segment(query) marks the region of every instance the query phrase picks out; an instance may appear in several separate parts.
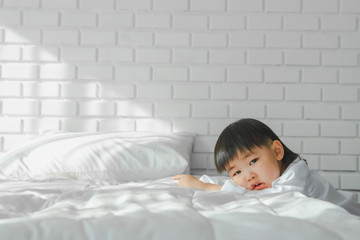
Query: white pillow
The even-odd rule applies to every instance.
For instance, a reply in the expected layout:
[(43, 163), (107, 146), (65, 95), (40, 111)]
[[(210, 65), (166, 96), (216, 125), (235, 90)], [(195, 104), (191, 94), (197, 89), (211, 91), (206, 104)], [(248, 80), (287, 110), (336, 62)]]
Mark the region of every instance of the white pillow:
[(136, 181), (156, 179), (177, 174), (188, 173), (189, 169), (190, 156), (192, 149), (194, 135), (185, 133), (160, 134), (136, 132), (117, 132), (113, 133), (58, 133), (47, 135), (34, 139), (24, 146), (7, 153), (0, 158), (0, 178), (5, 179), (13, 178), (22, 180), (31, 179), (65, 178), (80, 179), (95, 179), (114, 182)]

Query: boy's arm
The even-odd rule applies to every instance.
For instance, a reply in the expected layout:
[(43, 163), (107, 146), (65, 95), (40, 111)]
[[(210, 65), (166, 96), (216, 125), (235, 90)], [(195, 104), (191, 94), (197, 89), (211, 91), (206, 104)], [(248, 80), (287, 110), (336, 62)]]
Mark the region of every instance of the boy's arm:
[(221, 185), (206, 183), (201, 181), (195, 177), (191, 175), (181, 174), (182, 175), (177, 175), (172, 178), (174, 180), (178, 180), (177, 186), (178, 185), (184, 187), (195, 188), (208, 191), (220, 191), (222, 187)]

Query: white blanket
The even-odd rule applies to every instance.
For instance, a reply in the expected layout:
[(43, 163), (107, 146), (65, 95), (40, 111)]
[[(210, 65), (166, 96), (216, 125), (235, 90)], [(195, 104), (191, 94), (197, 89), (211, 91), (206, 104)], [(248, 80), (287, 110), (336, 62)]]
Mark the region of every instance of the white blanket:
[(360, 239), (360, 218), (350, 214), (341, 208), (330, 203), (306, 197), (300, 193), (296, 192), (253, 197), (245, 197), (237, 193), (229, 192), (207, 192), (179, 187), (169, 177), (157, 180), (126, 183), (114, 185), (87, 180), (78, 181), (66, 179), (58, 179), (42, 181), (16, 181), (0, 180), (0, 240), (6, 240), (10, 239), (19, 240), (29, 239), (40, 240), (74, 239), (78, 240), (137, 239), (164, 239), (168, 240), (185, 239), (207, 240), (218, 239), (293, 239)]

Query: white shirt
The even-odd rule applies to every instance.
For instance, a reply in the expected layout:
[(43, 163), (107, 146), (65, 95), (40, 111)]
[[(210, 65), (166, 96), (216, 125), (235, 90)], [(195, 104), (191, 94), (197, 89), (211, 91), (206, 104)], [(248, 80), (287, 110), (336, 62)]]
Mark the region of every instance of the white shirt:
[(205, 175), (200, 178), (201, 181), (206, 182), (223, 185), (221, 189), (223, 191), (231, 191), (240, 193), (245, 195), (254, 196), (282, 192), (297, 191), (302, 193), (306, 196), (330, 202), (342, 207), (352, 214), (360, 216), (360, 204), (351, 199), (346, 197), (341, 194), (332, 186), (327, 182), (315, 171), (310, 171), (305, 161), (299, 157), (291, 163), (281, 176), (272, 182), (272, 187), (258, 191), (256, 190), (252, 191), (238, 185), (234, 184), (232, 180), (228, 178), (224, 181), (220, 178), (217, 179), (211, 178)]

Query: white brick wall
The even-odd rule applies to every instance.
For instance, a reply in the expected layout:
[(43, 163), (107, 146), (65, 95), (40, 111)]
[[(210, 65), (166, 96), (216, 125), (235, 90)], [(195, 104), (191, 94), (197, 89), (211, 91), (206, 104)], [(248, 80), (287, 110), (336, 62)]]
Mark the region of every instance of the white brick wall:
[(0, 151), (4, 151), (30, 139), (45, 130), (88, 131), (152, 131), (165, 132), (188, 131), (197, 133), (191, 165), (194, 173), (216, 173), (211, 154), (217, 137), (225, 126), (240, 118), (251, 117), (259, 119), (270, 125), (288, 146), (308, 159), (311, 167), (320, 170), (325, 178), (344, 191), (360, 191), (360, 26), (360, 1), (354, 0), (106, 0), (102, 1), (90, 0), (0, 0)]

